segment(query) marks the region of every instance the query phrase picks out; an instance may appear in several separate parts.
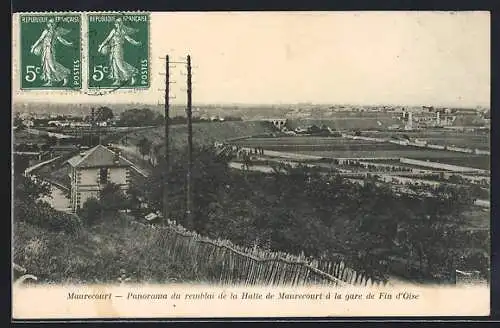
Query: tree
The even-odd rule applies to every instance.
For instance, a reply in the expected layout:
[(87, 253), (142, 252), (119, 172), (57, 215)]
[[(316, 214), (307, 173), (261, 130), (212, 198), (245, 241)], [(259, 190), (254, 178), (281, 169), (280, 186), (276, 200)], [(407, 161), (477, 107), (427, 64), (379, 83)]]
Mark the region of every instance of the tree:
[(30, 176), (25, 176), (17, 172), (14, 176), (14, 216), (16, 221), (22, 221), (53, 231), (61, 231), (69, 233), (77, 233), (81, 227), (81, 223), (78, 217), (55, 210), (49, 203), (41, 199), (43, 197), (51, 197), (51, 186), (47, 183), (36, 179)]
[(127, 206), (131, 211), (133, 215), (140, 213), (140, 211), (142, 203), (142, 199), (144, 195), (141, 190), (141, 184), (139, 183), (135, 180), (133, 180), (127, 192)]
[(92, 225), (101, 220), (105, 215), (106, 217), (115, 215), (120, 210), (129, 207), (130, 203), (125, 194), (118, 185), (109, 182), (100, 192), (99, 198), (88, 198), (78, 213), (82, 217), (85, 224)]
[(79, 209), (78, 213), (82, 218), (84, 223), (89, 226), (99, 221), (99, 220), (102, 216), (102, 208), (101, 204), (98, 199), (94, 198), (90, 198), (86, 200), (81, 209)]
[(249, 154), (246, 152), (244, 152), (243, 155), (243, 168), (248, 171), (253, 164), (251, 158), (250, 154)]
[(119, 210), (126, 208), (128, 204), (126, 196), (119, 186), (113, 183), (108, 183), (101, 191), (99, 200), (102, 210), (109, 213), (115, 213)]
[(112, 109), (108, 107), (104, 106), (103, 107), (99, 107), (96, 112), (96, 118), (95, 116), (96, 121), (101, 122), (103, 122), (111, 120), (115, 117), (114, 116)]
[(316, 125), (312, 125), (312, 126), (308, 128), (308, 133), (313, 134), (317, 134), (322, 132), (321, 128)]
[(21, 118), (19, 113), (16, 113), (13, 119), (13, 126), (18, 126), (18, 127), (22, 125), (23, 125), (23, 121), (22, 118)]
[[(194, 223), (198, 231), (203, 231), (206, 223), (206, 216), (211, 203), (218, 202), (218, 193), (219, 189), (226, 185), (230, 175), (228, 166), (229, 158), (224, 155), (219, 155), (212, 146), (202, 147), (196, 146), (193, 150), (193, 158), (192, 183), (194, 192), (193, 195), (193, 211)], [(172, 153), (177, 155), (171, 157), (171, 164), (165, 176), (165, 168), (163, 160), (153, 168), (152, 174), (141, 183), (136, 186), (136, 189), (140, 191), (142, 197), (147, 200), (149, 207), (158, 210), (162, 210), (163, 178), (167, 177), (169, 208), (170, 217), (180, 222), (184, 216), (186, 191), (187, 151), (173, 148)]]
[(419, 267), (420, 271), (430, 277), (436, 274), (440, 274), (443, 270), (449, 273), (454, 270), (453, 266), (457, 256), (457, 251), (463, 247), (464, 240), (461, 236), (460, 229), (464, 224), (465, 218), (463, 213), (465, 209), (472, 205), (472, 199), (469, 192), (464, 188), (456, 188), (442, 185), (434, 191), (433, 197), (421, 198), (406, 203), (411, 206), (410, 211), (402, 218), (406, 218), (400, 224), (399, 230), (404, 231), (406, 248), (412, 253), (415, 252), (418, 257)]
[(152, 146), (152, 154), (154, 158), (154, 164), (153, 162), (150, 164), (154, 165), (158, 165), (159, 162), (162, 156), (162, 149), (164, 145), (160, 143)]
[(58, 139), (56, 137), (52, 136), (48, 137), (47, 138), (47, 144), (50, 146), (54, 146), (58, 144)]
[(463, 182), (463, 179), (458, 175), (454, 174), (449, 177), (449, 181), (450, 183), (459, 184)]
[(164, 116), (160, 113), (151, 110), (147, 108), (139, 109), (135, 108), (131, 109), (125, 111), (120, 114), (120, 118), (119, 125), (124, 126), (153, 126), (160, 125), (164, 123)]
[(141, 155), (142, 155), (143, 159), (144, 159), (145, 156), (150, 154), (152, 145), (152, 142), (148, 139), (144, 137), (138, 141), (137, 146)]
[(50, 184), (42, 181), (36, 180), (30, 176), (18, 176), (15, 182), (14, 197), (28, 204), (34, 204), (42, 197), (51, 195), (51, 191)]
[(14, 176), (15, 178), (21, 176), (24, 172), (29, 166), (29, 161), (28, 157), (20, 155), (15, 154), (14, 157), (14, 161), (13, 165), (14, 171)]

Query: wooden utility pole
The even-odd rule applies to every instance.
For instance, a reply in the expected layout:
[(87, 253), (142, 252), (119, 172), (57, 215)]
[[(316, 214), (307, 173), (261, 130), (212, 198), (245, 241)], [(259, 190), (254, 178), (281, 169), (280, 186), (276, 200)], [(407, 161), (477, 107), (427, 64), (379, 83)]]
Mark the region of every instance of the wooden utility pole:
[[(98, 130), (98, 144), (101, 145), (101, 126), (102, 122), (100, 121), (98, 121), (97, 132)], [(100, 108), (97, 113), (98, 117), (102, 117)]]
[(191, 58), (189, 54), (187, 57), (187, 105), (186, 112), (187, 116), (188, 138), (188, 164), (187, 171), (186, 206), (186, 224), (188, 229), (193, 229), (192, 210), (192, 182), (191, 180), (193, 160), (193, 152), (192, 129), (192, 84), (191, 77), (192, 79), (191, 66)]
[(169, 106), (169, 83), (170, 85), (169, 76), (169, 57), (170, 56), (166, 55), (166, 59), (165, 66), (166, 64), (165, 77), (165, 104), (164, 108), (165, 126), (165, 162), (162, 178), (163, 176), (163, 215), (164, 219), (168, 219), (168, 176), (170, 167), (169, 154)]
[(95, 109), (96, 108), (92, 107), (91, 112), (91, 125), (89, 143), (89, 147), (93, 147), (93, 143), (95, 128)]

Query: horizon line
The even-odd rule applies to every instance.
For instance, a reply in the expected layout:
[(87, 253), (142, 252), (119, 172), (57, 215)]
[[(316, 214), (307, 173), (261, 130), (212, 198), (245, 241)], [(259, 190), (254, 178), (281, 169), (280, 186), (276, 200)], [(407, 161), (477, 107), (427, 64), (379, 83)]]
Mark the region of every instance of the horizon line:
[[(302, 102), (281, 102), (269, 103), (265, 102), (261, 103), (237, 102), (218, 102), (196, 103), (191, 106), (194, 108), (202, 106), (285, 106), (295, 106), (299, 105), (316, 106), (358, 106), (373, 107), (377, 106), (390, 107), (426, 107), (449, 108), (485, 108), (490, 109), (491, 105), (489, 104), (475, 104), (461, 105), (443, 104), (421, 103), (417, 104), (373, 103), (357, 103), (311, 102), (304, 101)], [(95, 105), (108, 106), (131, 106), (135, 105), (150, 106), (165, 106), (161, 103), (141, 102), (119, 102), (110, 104), (105, 102), (93, 102), (93, 101), (77, 103), (65, 102), (60, 102), (38, 101), (33, 101), (13, 102), (12, 106), (13, 110), (15, 106), (24, 105), (42, 105), (44, 104), (52, 106), (66, 105), (75, 106)], [(187, 106), (183, 103), (171, 103), (170, 106)]]

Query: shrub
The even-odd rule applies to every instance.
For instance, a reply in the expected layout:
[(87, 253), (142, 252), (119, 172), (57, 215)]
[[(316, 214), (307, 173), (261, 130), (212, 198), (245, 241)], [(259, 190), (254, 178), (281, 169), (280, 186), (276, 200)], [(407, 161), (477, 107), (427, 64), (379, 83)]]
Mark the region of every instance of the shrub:
[(25, 202), (18, 199), (15, 202), (14, 212), (16, 221), (23, 221), (33, 225), (37, 226), (56, 232), (64, 232), (72, 234), (78, 233), (82, 226), (82, 222), (77, 216), (58, 211), (52, 208), (49, 203), (42, 201), (38, 201), (32, 204), (28, 204)]
[(126, 195), (122, 191), (118, 185), (112, 183), (108, 183), (103, 189), (100, 196), (99, 202), (103, 210), (109, 212), (116, 212), (127, 207), (128, 203)]
[(97, 199), (93, 198), (89, 198), (83, 205), (82, 208), (78, 211), (78, 215), (82, 218), (83, 222), (87, 225), (91, 225), (95, 223), (99, 219), (101, 215), (102, 209), (101, 203)]
[(77, 216), (72, 214), (63, 213), (63, 212), (54, 211), (54, 213), (46, 219), (46, 225), (49, 230), (67, 232), (65, 233), (76, 234), (80, 231), (82, 227), (82, 223), (81, 219)]

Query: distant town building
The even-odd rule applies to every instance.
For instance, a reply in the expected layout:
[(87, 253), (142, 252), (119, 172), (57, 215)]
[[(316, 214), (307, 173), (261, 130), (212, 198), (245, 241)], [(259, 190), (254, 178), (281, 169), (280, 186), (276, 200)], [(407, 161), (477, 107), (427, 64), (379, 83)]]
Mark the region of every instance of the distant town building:
[(29, 119), (24, 119), (23, 121), (22, 119), (22, 124), (26, 127), (30, 128), (34, 126), (34, 124), (33, 120)]
[(282, 130), (286, 127), (286, 124), (288, 120), (283, 118), (270, 118), (265, 120), (273, 124), (274, 127), (281, 131)]
[(412, 130), (413, 128), (413, 114), (412, 112), (408, 112), (408, 118), (407, 122), (405, 126), (405, 130)]
[(90, 128), (92, 125), (90, 123), (82, 122), (71, 122), (70, 125), (70, 127), (75, 128), (85, 128), (83, 127)]
[(90, 198), (98, 198), (102, 189), (109, 183), (113, 183), (117, 185), (124, 191), (128, 191), (130, 180), (130, 168), (132, 164), (118, 153), (102, 145), (99, 145), (69, 159), (67, 162), (71, 167), (70, 171), (71, 185), (71, 193), (70, 202), (72, 210), (75, 212)]

